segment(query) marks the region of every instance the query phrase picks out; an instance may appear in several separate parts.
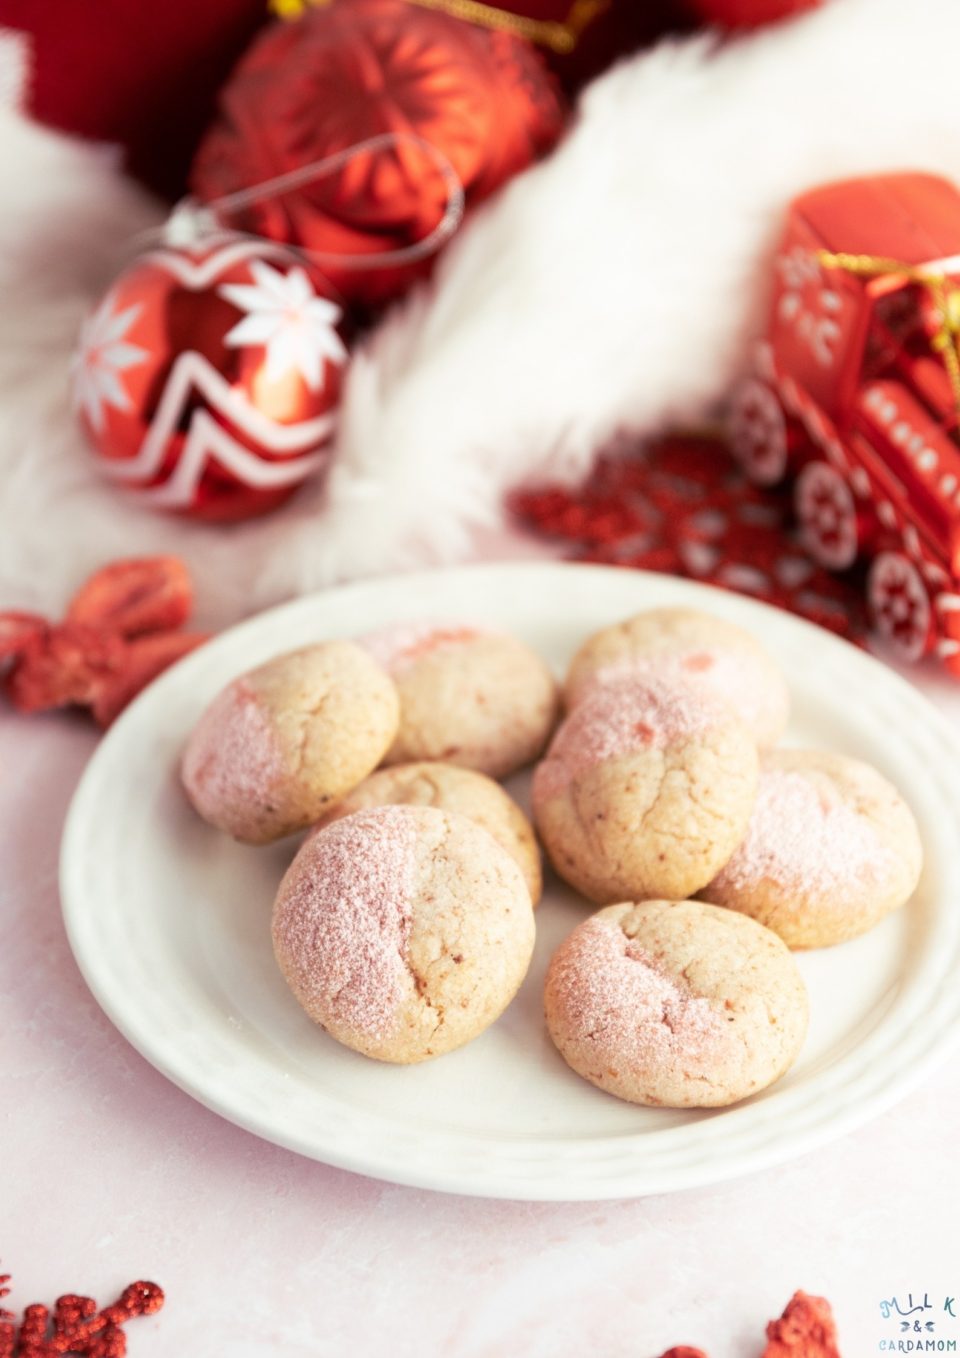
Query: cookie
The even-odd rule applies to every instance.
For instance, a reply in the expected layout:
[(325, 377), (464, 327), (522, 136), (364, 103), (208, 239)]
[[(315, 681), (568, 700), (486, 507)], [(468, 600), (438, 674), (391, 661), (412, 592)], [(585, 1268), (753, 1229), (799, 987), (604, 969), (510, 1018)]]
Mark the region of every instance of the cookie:
[(787, 749), (768, 753), (763, 759), (757, 800), (744, 842), (702, 894), (705, 899), (751, 916), (776, 932), (791, 948), (814, 948), (839, 943), (862, 934), (907, 901), (917, 886), (924, 857), (915, 818), (896, 789), (869, 764), (829, 752)]
[(399, 698), (390, 679), (362, 648), (350, 642), (334, 641), (315, 645), (276, 658), (231, 682), (204, 712), (190, 737), (181, 764), (182, 781), (191, 802), (202, 818), (246, 843), (267, 843), (311, 824), (375, 769), (394, 739), (399, 721)]
[(658, 897), (682, 898), (697, 892), (713, 878), (743, 839), (755, 797), (759, 759), (752, 734), (728, 707), (707, 700), (694, 689), (629, 675), (588, 689), (561, 726), (533, 779), (533, 810), (540, 837), (558, 873), (595, 903)]
[(562, 1056), (576, 1073), (606, 1091), (632, 1103), (680, 1108), (728, 1106), (765, 1088), (784, 1074), (799, 1054), (807, 1028), (808, 1002), (804, 984), (790, 952), (775, 934), (747, 918), (697, 901), (654, 901), (614, 904), (590, 916), (562, 943), (550, 962), (545, 983), (545, 1010), (549, 1033)]
[(398, 625), (360, 639), (391, 676), (401, 696), (401, 727), (385, 762), (392, 764), (426, 760), (447, 762), (502, 778), (534, 760), (541, 752), (555, 724), (558, 707), (557, 684), (543, 660), (514, 637), (469, 626), (423, 623)]
[(774, 745), (785, 729), (789, 712), (789, 692), (784, 677), (766, 651), (749, 633), (721, 618), (693, 610), (665, 608), (648, 611), (596, 633), (583, 644), (571, 663), (564, 688), (565, 704), (571, 709), (590, 685), (631, 672), (662, 678), (668, 683), (686, 682), (707, 696), (730, 704), (763, 747)]
[(520, 808), (498, 783), (478, 772), (448, 764), (424, 761), (381, 769), (366, 779), (319, 822), (320, 828), (356, 811), (389, 804), (429, 806), (466, 816), (485, 829), (519, 865), (535, 907), (542, 893), (542, 875), (539, 849), (531, 825)]
[(533, 950), (535, 930), (529, 892), (518, 866), (484, 829), (464, 817), (428, 806), (378, 806), (333, 822), (305, 842), (282, 881), (273, 910), (272, 931), (275, 957), (293, 994), (310, 1017), (339, 1042), (367, 1056), (400, 1064), (419, 1062), (462, 1046), (485, 1030), (506, 1008), (525, 976)]

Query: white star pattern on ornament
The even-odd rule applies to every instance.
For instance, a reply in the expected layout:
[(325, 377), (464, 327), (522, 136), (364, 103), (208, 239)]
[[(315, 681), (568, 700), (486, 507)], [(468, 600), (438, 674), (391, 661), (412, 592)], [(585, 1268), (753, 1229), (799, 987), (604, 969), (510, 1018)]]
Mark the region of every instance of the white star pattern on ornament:
[(322, 388), (324, 359), (338, 366), (346, 360), (347, 351), (335, 327), (341, 316), (341, 309), (330, 301), (316, 295), (304, 270), (295, 267), (285, 274), (258, 259), (250, 265), (254, 284), (225, 284), (218, 290), (221, 297), (248, 314), (226, 334), (225, 343), (232, 347), (264, 345), (267, 357), (266, 375), (269, 380), (281, 377), (292, 370), (299, 371), (311, 392)]
[(150, 356), (147, 350), (123, 338), (140, 313), (142, 307), (138, 303), (114, 314), (112, 296), (108, 295), (98, 310), (83, 326), (73, 366), (75, 405), (83, 410), (95, 431), (102, 432), (105, 418), (105, 406), (124, 411), (131, 409), (132, 402), (119, 374), (145, 361)]

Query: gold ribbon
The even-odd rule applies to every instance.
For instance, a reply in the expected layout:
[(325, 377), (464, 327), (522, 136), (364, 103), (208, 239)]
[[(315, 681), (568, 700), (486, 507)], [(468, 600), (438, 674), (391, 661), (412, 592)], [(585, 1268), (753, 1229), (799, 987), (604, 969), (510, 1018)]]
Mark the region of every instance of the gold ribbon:
[(951, 388), (956, 413), (960, 418), (960, 292), (949, 276), (924, 266), (915, 266), (892, 258), (818, 250), (815, 257), (825, 269), (838, 269), (856, 276), (867, 277), (901, 276), (926, 288), (932, 298), (937, 309), (939, 323), (937, 331), (931, 340), (931, 347), (942, 357)]
[[(564, 22), (535, 19), (515, 14), (476, 0), (408, 0), (425, 8), (443, 11), (459, 19), (489, 28), (507, 31), (560, 54), (573, 52), (585, 28), (610, 5), (611, 0), (574, 0)], [(298, 19), (308, 7), (326, 7), (332, 0), (269, 0), (269, 10), (283, 20)]]

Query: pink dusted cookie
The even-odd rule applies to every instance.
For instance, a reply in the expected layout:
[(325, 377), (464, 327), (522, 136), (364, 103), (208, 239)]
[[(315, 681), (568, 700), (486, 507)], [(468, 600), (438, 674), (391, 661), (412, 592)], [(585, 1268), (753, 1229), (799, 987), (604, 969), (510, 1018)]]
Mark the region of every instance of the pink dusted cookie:
[(451, 1051), (476, 1037), (502, 1013), (522, 983), (532, 955), (535, 930), (529, 891), (518, 866), (485, 830), (465, 817), (431, 807), (392, 805), (363, 810), (330, 824), (306, 840), (283, 879), (273, 909), (272, 931), (275, 957), (292, 992), (309, 1016), (341, 1043), (369, 1057), (401, 1064), (417, 1062)]
[(565, 704), (571, 709), (590, 685), (618, 678), (629, 672), (648, 677), (659, 677), (669, 683), (687, 683), (709, 697), (729, 704), (753, 733), (760, 747), (773, 746), (785, 730), (789, 711), (789, 694), (784, 676), (762, 646), (747, 632), (726, 620), (696, 610), (665, 608), (647, 611), (594, 634), (581, 647), (571, 663), (564, 689)]
[(380, 761), (395, 736), (399, 715), (398, 695), (391, 681), (363, 648), (349, 642), (335, 641), (318, 644), (278, 657), (229, 683), (206, 709), (189, 738), (181, 763), (181, 778), (190, 801), (203, 819), (247, 843), (267, 843), (311, 824), (370, 773)]
[(854, 759), (823, 751), (785, 749), (764, 755), (756, 804), (743, 843), (702, 894), (704, 899), (751, 916), (776, 932), (792, 948), (815, 948), (839, 943), (864, 933), (910, 898), (918, 884), (924, 855), (915, 819), (897, 790), (872, 767)]
[(786, 1072), (800, 1051), (807, 1029), (808, 1003), (804, 984), (790, 952), (776, 935), (746, 917), (695, 901), (653, 901), (612, 905), (591, 915), (561, 944), (550, 962), (545, 983), (545, 1011), (549, 1033), (564, 1059), (578, 1075), (619, 1098), (638, 1104), (681, 1108), (726, 1106), (764, 1089)]
[(376, 806), (392, 804), (431, 806), (465, 815), (486, 830), (518, 864), (528, 885), (533, 906), (538, 905), (542, 892), (542, 874), (540, 853), (532, 827), (520, 807), (497, 782), (476, 771), (438, 762), (423, 761), (378, 769), (362, 782), (319, 822), (319, 828), (347, 815)]
[(743, 838), (756, 794), (758, 759), (754, 737), (728, 706), (708, 699), (694, 689), (655, 678), (629, 676), (588, 689), (561, 726), (533, 779), (533, 813), (543, 843), (557, 872), (595, 903), (663, 896), (679, 898), (695, 893), (715, 876)]
[(428, 622), (396, 625), (358, 639), (391, 676), (401, 697), (400, 729), (385, 762), (391, 764), (426, 760), (441, 761), (477, 770), (494, 778), (505, 777), (539, 756), (555, 724), (558, 707), (558, 687), (546, 664), (528, 647), (512, 636), (467, 625)]

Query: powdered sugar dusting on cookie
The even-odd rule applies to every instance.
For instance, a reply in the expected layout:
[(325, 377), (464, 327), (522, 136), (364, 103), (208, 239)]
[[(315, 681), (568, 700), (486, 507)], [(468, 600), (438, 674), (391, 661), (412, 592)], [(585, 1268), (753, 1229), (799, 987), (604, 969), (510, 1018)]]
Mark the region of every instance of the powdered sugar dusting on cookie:
[(227, 686), (202, 716), (190, 738), (183, 759), (183, 779), (193, 798), (205, 805), (220, 805), (263, 799), (277, 780), (283, 778), (286, 772), (282, 749), (274, 727), (264, 712), (254, 689), (244, 680), (238, 680)]
[(811, 894), (841, 908), (847, 901), (844, 891), (879, 880), (892, 863), (892, 850), (883, 843), (873, 825), (844, 801), (836, 784), (821, 772), (769, 767), (762, 770), (757, 799), (744, 842), (711, 885), (726, 894), (752, 889), (765, 880), (798, 894), (798, 903)]
[(644, 749), (663, 749), (701, 735), (723, 718), (723, 709), (689, 686), (672, 684), (659, 677), (644, 678), (633, 674), (590, 688), (559, 729), (546, 756), (535, 772), (534, 797), (540, 799), (557, 795), (578, 775), (609, 760), (632, 754)]
[(426, 654), (445, 648), (460, 645), (482, 635), (481, 628), (470, 625), (432, 621), (428, 622), (400, 623), (357, 638), (357, 644), (363, 646), (378, 664), (392, 674), (398, 673)]
[(621, 661), (601, 668), (588, 680), (588, 685), (620, 682), (632, 674), (644, 678), (658, 678), (671, 685), (688, 683), (709, 698), (728, 704), (758, 734), (775, 736), (786, 722), (787, 690), (749, 650), (703, 646), (679, 650), (663, 650)]
[(387, 806), (358, 812), (323, 829), (304, 844), (283, 885), (274, 910), (273, 937), (277, 958), (298, 999), (314, 1014), (374, 1038), (389, 1033), (410, 984), (406, 961), (416, 872), (416, 824), (407, 807)]
[(624, 1066), (634, 1075), (655, 1074), (682, 1061), (685, 1069), (707, 1063), (727, 1034), (726, 1020), (712, 1001), (692, 993), (684, 981), (659, 969), (641, 945), (610, 920), (595, 916), (580, 926), (560, 948), (551, 965), (548, 983), (571, 1037), (588, 1042), (596, 1057), (599, 1072), (613, 1065), (622, 1075)]

